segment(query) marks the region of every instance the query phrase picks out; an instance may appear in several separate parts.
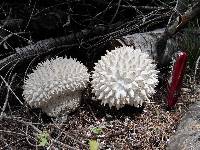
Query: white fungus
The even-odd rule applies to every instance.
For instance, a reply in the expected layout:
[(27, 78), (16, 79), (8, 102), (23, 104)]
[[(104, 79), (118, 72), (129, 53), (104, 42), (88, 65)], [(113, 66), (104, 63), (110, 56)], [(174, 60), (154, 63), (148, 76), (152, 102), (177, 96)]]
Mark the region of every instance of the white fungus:
[(147, 53), (143, 52), (139, 49), (135, 49), (135, 50), (131, 47), (124, 46), (111, 51), (110, 53), (108, 50), (106, 55), (101, 57), (101, 59), (95, 65), (94, 70), (92, 76), (92, 85), (93, 91), (98, 99), (102, 101), (102, 104), (109, 104), (110, 107), (114, 106), (118, 109), (122, 107), (126, 104), (137, 107), (141, 106), (144, 101), (149, 102), (149, 98), (155, 91), (154, 89), (158, 83), (158, 72), (156, 69), (156, 65), (151, 57)]
[(89, 81), (89, 75), (85, 66), (81, 63), (72, 58), (68, 58), (56, 57), (55, 59), (47, 60), (44, 62), (39, 64), (33, 72), (34, 73), (29, 74), (26, 79), (24, 84), (24, 88), (23, 95), (27, 103), (32, 107), (36, 108), (40, 108), (50, 116), (57, 116), (66, 111), (76, 108), (80, 101), (81, 96), (81, 92), (87, 85)]

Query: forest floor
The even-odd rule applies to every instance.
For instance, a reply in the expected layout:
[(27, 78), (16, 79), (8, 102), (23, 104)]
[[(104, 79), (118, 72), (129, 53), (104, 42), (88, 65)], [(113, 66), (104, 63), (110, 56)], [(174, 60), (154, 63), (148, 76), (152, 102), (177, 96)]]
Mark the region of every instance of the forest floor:
[[(83, 98), (80, 106), (76, 111), (70, 114), (64, 122), (59, 122), (54, 118), (47, 117), (40, 109), (32, 109), (22, 101), (21, 105), (17, 100), (23, 100), (22, 95), (23, 80), (26, 76), (37, 63), (45, 59), (59, 55), (66, 56), (70, 56), (79, 60), (91, 70), (97, 60), (104, 54), (106, 49), (105, 43), (128, 34), (151, 31), (155, 29), (165, 28), (173, 17), (176, 4), (175, 0), (163, 1), (124, 0), (115, 1), (111, 0), (107, 1), (99, 0), (77, 0), (73, 1), (59, 0), (48, 1), (46, 0), (20, 0), (18, 1), (4, 0), (0, 2), (0, 62), (8, 56), (12, 56), (18, 50), (19, 55), (24, 52), (34, 50), (23, 47), (45, 39), (54, 38), (70, 35), (74, 35), (69, 42), (60, 49), (57, 47), (49, 53), (39, 56), (34, 56), (41, 51), (35, 50), (32, 58), (26, 58), (25, 52), (24, 56), (26, 60), (15, 62), (10, 66), (4, 70), (0, 66), (0, 105), (1, 109), (0, 114), (0, 150), (27, 150), (48, 149), (52, 150), (69, 149), (69, 150), (88, 149), (93, 150), (88, 145), (99, 145), (100, 149), (121, 150), (150, 150), (154, 149), (165, 150), (170, 137), (174, 134), (181, 119), (190, 105), (200, 98), (200, 93), (197, 92), (196, 84), (200, 85), (200, 76), (196, 77), (195, 83), (193, 75), (194, 70), (186, 72), (183, 83), (182, 89), (176, 106), (171, 110), (167, 108), (166, 99), (166, 88), (165, 84), (161, 84), (157, 89), (157, 93), (153, 96), (150, 103), (141, 108), (136, 108), (127, 106), (117, 111), (116, 109), (102, 106), (99, 101), (93, 101), (94, 97), (89, 94), (90, 89), (83, 94)], [(40, 44), (37, 48), (42, 51), (47, 47), (43, 41), (44, 45)], [(12, 90), (4, 83), (12, 84)], [(87, 32), (87, 35), (77, 34), (77, 33)], [(6, 104), (5, 111), (3, 105)], [(196, 51), (193, 55), (196, 56)], [(188, 43), (188, 45), (194, 42)]]
[[(47, 149), (45, 148), (53, 149), (89, 149), (89, 142), (93, 141), (97, 144), (99, 144), (100, 149), (128, 149), (146, 150), (155, 149), (166, 149), (167, 144), (170, 136), (174, 134), (182, 116), (185, 114), (190, 104), (194, 103), (200, 96), (195, 93), (194, 88), (188, 79), (189, 76), (187, 72), (184, 80), (182, 90), (177, 104), (174, 108), (170, 110), (166, 108), (164, 89), (164, 87), (159, 87), (150, 104), (146, 104), (143, 108), (136, 108), (127, 106), (119, 110), (111, 109), (107, 106), (101, 106), (99, 102), (91, 100), (88, 96), (87, 91), (83, 97), (83, 101), (80, 107), (74, 112), (69, 115), (66, 121), (57, 123), (55, 119), (48, 117), (39, 110), (32, 110), (27, 106), (19, 106), (9, 109), (0, 120), (0, 149)], [(42, 140), (44, 145), (42, 147), (41, 145)], [(41, 137), (41, 135), (46, 135), (48, 136)], [(196, 79), (196, 81), (200, 81), (200, 79)]]

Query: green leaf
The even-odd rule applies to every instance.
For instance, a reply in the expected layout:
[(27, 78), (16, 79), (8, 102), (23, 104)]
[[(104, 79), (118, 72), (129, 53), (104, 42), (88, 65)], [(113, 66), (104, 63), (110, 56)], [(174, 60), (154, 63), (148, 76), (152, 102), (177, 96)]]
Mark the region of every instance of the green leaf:
[(39, 145), (39, 146), (43, 146), (43, 147), (47, 145), (48, 145), (48, 140), (44, 138), (40, 140)]
[(49, 143), (48, 144), (49, 138), (49, 133), (48, 135), (47, 131), (45, 131), (37, 135), (37, 139), (38, 139), (39, 146), (43, 146), (43, 147), (48, 145)]
[(99, 150), (99, 143), (95, 140), (89, 140), (89, 144), (90, 150)]
[(95, 127), (91, 129), (92, 132), (96, 134), (101, 134), (103, 132), (102, 128), (96, 127)]

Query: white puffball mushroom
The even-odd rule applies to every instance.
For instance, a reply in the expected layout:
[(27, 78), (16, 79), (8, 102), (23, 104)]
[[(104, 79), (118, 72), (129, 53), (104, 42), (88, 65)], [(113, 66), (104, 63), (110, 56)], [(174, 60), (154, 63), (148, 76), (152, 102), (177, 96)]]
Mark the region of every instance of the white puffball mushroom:
[(67, 113), (66, 111), (74, 110), (80, 103), (81, 94), (82, 90), (86, 87), (89, 81), (89, 76), (87, 68), (81, 63), (75, 59), (69, 58), (56, 57), (55, 59), (46, 60), (45, 62), (39, 63), (33, 73), (29, 74), (26, 79), (24, 83), (24, 87), (23, 96), (28, 104), (32, 107), (37, 108), (41, 108), (48, 115), (54, 117)]
[(141, 106), (144, 101), (149, 102), (149, 98), (155, 91), (154, 89), (158, 83), (158, 75), (157, 75), (159, 71), (156, 70), (156, 65), (150, 55), (144, 52), (139, 49), (135, 49), (135, 50), (131, 47), (124, 46), (111, 51), (107, 51), (106, 55), (101, 57), (101, 58), (95, 65), (94, 70), (92, 76), (92, 80), (91, 82), (93, 90), (92, 91), (99, 100), (102, 100), (102, 104), (109, 104), (110, 107), (114, 106), (118, 109), (123, 107), (126, 104), (137, 107)]

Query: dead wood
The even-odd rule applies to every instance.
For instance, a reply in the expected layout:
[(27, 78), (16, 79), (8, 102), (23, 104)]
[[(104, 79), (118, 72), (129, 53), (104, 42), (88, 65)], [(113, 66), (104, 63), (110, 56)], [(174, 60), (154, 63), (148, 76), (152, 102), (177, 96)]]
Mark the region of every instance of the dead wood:
[(178, 32), (179, 31), (188, 23), (193, 19), (200, 14), (200, 2), (196, 2), (194, 5), (189, 8), (188, 9), (185, 13), (179, 15), (174, 23), (175, 24), (173, 24), (166, 29), (165, 33), (167, 36), (171, 36)]
[[(4, 68), (5, 66), (13, 63), (17, 61), (17, 60), (21, 60), (20, 61), (34, 56), (39, 55), (53, 51), (54, 49), (63, 47), (68, 48), (70, 47), (80, 45), (76, 42), (77, 38), (80, 39), (87, 35), (90, 32), (84, 30), (80, 32), (75, 34), (69, 34), (71, 35), (56, 38), (52, 38), (39, 41), (34, 44), (29, 45), (21, 48), (15, 48), (16, 53), (13, 54), (1, 60), (0, 61), (0, 70)], [(75, 43), (77, 44), (74, 44)]]
[[(157, 40), (156, 46), (157, 52), (159, 56), (158, 60), (162, 66), (165, 62), (164, 55), (166, 55), (166, 53), (165, 51), (168, 39), (172, 38), (174, 35), (182, 29), (183, 29), (185, 25), (186, 25), (192, 20), (200, 14), (200, 2), (196, 1), (198, 2), (194, 1), (196, 2), (184, 12), (182, 11), (186, 9), (184, 1), (179, 0), (177, 3), (176, 8), (177, 8), (179, 13), (177, 18), (173, 20), (173, 23), (167, 27), (166, 28), (165, 30), (158, 41)], [(169, 52), (172, 53), (172, 52), (173, 51)], [(184, 5), (182, 5), (183, 3)]]

